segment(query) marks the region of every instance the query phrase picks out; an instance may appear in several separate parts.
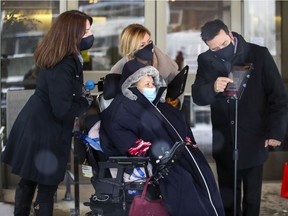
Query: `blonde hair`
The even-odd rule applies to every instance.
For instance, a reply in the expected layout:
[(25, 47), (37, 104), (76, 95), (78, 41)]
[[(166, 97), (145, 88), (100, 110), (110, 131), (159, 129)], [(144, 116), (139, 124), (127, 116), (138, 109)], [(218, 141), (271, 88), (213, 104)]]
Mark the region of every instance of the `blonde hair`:
[(149, 35), (151, 35), (151, 33), (147, 28), (140, 24), (131, 24), (126, 27), (123, 30), (120, 36), (119, 42), (120, 46), (120, 50), (119, 51), (120, 53), (123, 57), (126, 56), (131, 59), (132, 58), (134, 57), (134, 53), (138, 50), (139, 50), (141, 46), (141, 42), (143, 39), (146, 33)]

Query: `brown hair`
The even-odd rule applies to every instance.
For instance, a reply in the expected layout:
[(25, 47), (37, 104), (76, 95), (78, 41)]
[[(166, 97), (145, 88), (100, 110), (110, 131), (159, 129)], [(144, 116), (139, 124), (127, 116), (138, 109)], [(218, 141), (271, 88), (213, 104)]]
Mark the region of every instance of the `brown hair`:
[(131, 58), (132, 58), (135, 52), (140, 49), (141, 46), (141, 42), (144, 37), (146, 33), (150, 35), (151, 35), (151, 33), (147, 28), (140, 24), (131, 24), (126, 27), (123, 30), (120, 36), (120, 42), (119, 40), (120, 46), (120, 54), (123, 56), (127, 56)]
[(90, 20), (89, 21), (91, 25), (93, 21), (91, 17), (84, 13), (76, 10), (70, 10), (72, 11), (67, 11), (59, 15), (50, 29), (39, 45), (36, 49), (34, 53), (34, 57), (36, 66), (42, 68), (51, 68), (61, 61), (65, 56), (79, 53), (79, 45), (82, 38), (86, 31), (86, 20)]

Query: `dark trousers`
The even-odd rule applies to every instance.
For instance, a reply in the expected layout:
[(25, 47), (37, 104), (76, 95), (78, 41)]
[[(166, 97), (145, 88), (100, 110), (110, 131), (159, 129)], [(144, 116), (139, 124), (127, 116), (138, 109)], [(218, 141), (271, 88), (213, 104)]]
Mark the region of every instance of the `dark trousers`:
[(38, 188), (36, 198), (34, 205), (35, 212), (36, 216), (40, 215), (43, 216), (52, 216), (53, 212), (53, 210), (54, 196), (57, 190), (58, 186), (59, 185), (44, 185), (25, 179), (22, 178), (19, 183), (16, 190), (15, 197), (15, 202), (14, 215), (25, 216), (29, 216), (31, 204), (32, 204), (32, 201), (36, 187)]
[[(263, 165), (258, 166), (254, 167), (248, 169), (238, 170), (237, 175), (237, 216), (258, 216), (260, 212), (261, 197), (262, 183), (263, 169)], [(219, 166), (216, 161), (217, 174), (218, 176), (218, 182), (221, 195), (223, 203), (225, 210), (225, 216), (233, 216), (234, 210), (233, 212), (234, 206), (234, 173), (233, 169), (225, 168)]]

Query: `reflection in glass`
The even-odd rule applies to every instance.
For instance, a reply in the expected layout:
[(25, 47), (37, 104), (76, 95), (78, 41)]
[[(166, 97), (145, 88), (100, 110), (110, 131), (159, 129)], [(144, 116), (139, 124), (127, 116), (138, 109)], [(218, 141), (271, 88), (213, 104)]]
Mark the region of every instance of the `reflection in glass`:
[(120, 58), (118, 50), (119, 36), (124, 28), (131, 23), (135, 23), (144, 24), (144, 0), (140, 1), (131, 1), (123, 0), (117, 1), (106, 0), (90, 4), (87, 2), (79, 2), (79, 10), (84, 12), (93, 17), (93, 24), (91, 28), (95, 38), (93, 47), (85, 53), (87, 62), (86, 70), (109, 70)]
[[(272, 0), (270, 1), (244, 1), (244, 36), (247, 41), (257, 44), (261, 46), (266, 46), (269, 50), (273, 57), (279, 69), (281, 69), (281, 36), (280, 29), (276, 27), (280, 25), (281, 18), (279, 14), (279, 9), (280, 5), (279, 1)], [(261, 11), (261, 13), (258, 12)]]
[(197, 68), (197, 58), (199, 54), (207, 50), (207, 46), (203, 43), (200, 37), (200, 29), (202, 25), (206, 22), (217, 18), (221, 19), (228, 24), (230, 19), (230, 9), (231, 3), (228, 1), (223, 2), (221, 1), (180, 1), (169, 1), (169, 24), (167, 28), (167, 51), (170, 56), (176, 60), (177, 57), (179, 57), (179, 52), (181, 52), (183, 56), (183, 65), (189, 65), (190, 72), (194, 72)]
[(6, 93), (8, 89), (26, 89), (35, 88), (36, 78), (37, 73), (35, 69), (33, 55), (34, 51), (38, 44), (50, 27), (54, 17), (56, 17), (59, 13), (59, 1), (48, 1), (1, 1), (1, 82), (1, 125), (6, 125), (6, 120), (5, 116), (6, 108)]

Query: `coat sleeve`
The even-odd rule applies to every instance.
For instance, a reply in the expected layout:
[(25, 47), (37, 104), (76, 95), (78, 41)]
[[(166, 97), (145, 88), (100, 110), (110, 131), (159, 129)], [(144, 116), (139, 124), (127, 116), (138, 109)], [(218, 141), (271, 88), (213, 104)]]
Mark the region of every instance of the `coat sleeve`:
[(82, 92), (83, 78), (82, 76), (76, 76), (75, 74), (76, 67), (69, 63), (63, 62), (60, 67), (57, 67), (51, 71), (51, 76), (48, 82), (49, 94), (49, 98), (54, 116), (57, 118), (62, 120), (72, 118), (81, 114), (87, 109), (89, 105), (87, 101), (84, 97), (81, 97)]
[(114, 124), (113, 125), (111, 128), (113, 132), (113, 135), (111, 136), (110, 137), (115, 146), (122, 155), (127, 155), (130, 148), (134, 146), (139, 138), (137, 136), (134, 131), (129, 128), (125, 127), (121, 122), (118, 122)]
[(264, 61), (263, 70), (264, 74), (263, 79), (263, 83), (267, 100), (267, 108), (268, 106), (267, 115), (267, 139), (274, 139), (282, 141), (284, 140), (287, 129), (288, 115), (288, 103), (287, 90), (286, 90), (282, 79), (275, 63), (272, 57), (267, 48), (264, 48), (264, 58), (263, 63)]
[(210, 105), (214, 100), (217, 93), (215, 93), (214, 88), (214, 84), (215, 80), (211, 80), (211, 79), (207, 77), (207, 73), (209, 73), (210, 69), (208, 68), (208, 64), (201, 55), (198, 58), (197, 63), (198, 61), (198, 67), (195, 80), (193, 84), (191, 89), (192, 93), (193, 102), (198, 105), (202, 106), (206, 105)]
[(101, 145), (105, 145), (107, 149), (114, 148), (122, 155), (128, 155), (128, 150), (135, 145), (140, 138), (138, 131), (139, 129), (139, 119), (130, 113), (125, 109), (121, 103), (117, 104), (117, 97), (110, 105), (108, 108), (101, 113), (101, 126), (103, 131), (105, 131), (105, 136), (109, 137), (109, 143), (105, 143), (101, 142)]

